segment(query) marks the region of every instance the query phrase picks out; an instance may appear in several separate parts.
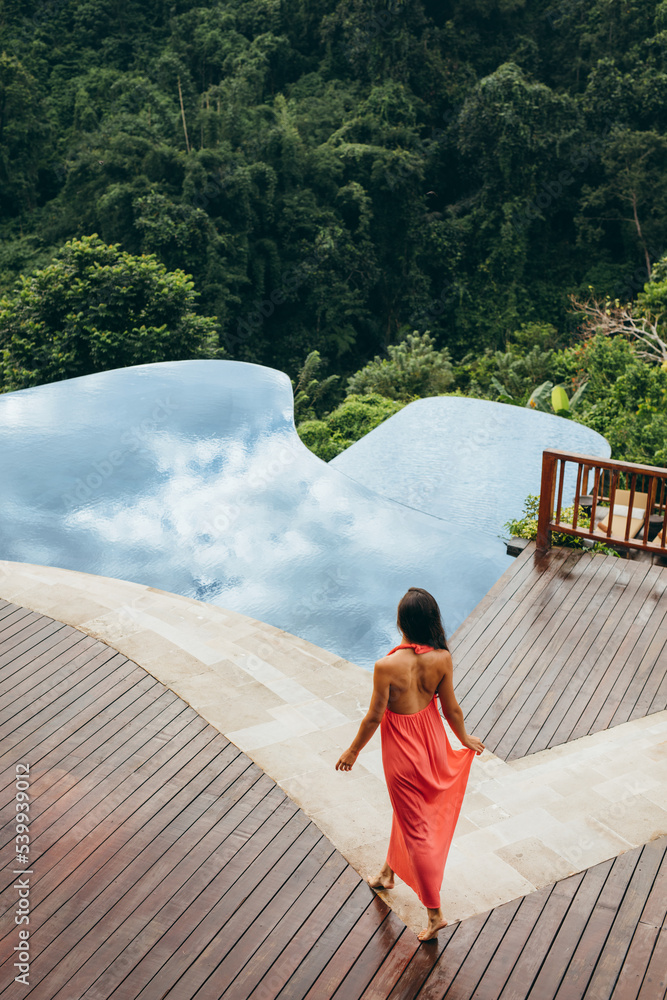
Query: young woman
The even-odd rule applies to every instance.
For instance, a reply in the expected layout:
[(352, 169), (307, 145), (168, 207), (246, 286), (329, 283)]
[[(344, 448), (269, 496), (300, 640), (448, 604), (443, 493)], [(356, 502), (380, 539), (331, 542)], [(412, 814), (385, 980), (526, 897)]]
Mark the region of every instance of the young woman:
[[(467, 784), (472, 758), (484, 750), (484, 743), (466, 732), (462, 711), (454, 695), (452, 658), (449, 652), (437, 602), (427, 590), (411, 587), (398, 604), (397, 623), (403, 642), (375, 663), (373, 692), (369, 709), (362, 721), (357, 736), (335, 765), (337, 770), (350, 771), (360, 752), (381, 724), (383, 766), (394, 814), (386, 863), (377, 877), (369, 881), (373, 888), (392, 889), (395, 873), (415, 891), (428, 912), (428, 926), (418, 935), (422, 942), (433, 938), (446, 925), (440, 906), (440, 892), (445, 864)], [(464, 747), (455, 751), (449, 742), (437, 707), (439, 697), (444, 716)]]

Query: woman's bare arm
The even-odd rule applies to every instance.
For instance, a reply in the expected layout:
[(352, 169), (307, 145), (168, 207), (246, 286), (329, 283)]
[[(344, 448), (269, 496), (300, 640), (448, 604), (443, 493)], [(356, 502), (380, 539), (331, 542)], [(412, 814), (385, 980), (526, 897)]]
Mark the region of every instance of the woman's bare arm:
[(484, 749), (484, 744), (477, 738), (468, 734), (465, 727), (463, 713), (455, 696), (453, 685), (453, 665), (451, 656), (447, 651), (446, 656), (445, 672), (437, 690), (444, 715), (451, 727), (463, 746), (475, 750), (479, 755)]
[(374, 674), (374, 685), (369, 710), (360, 725), (357, 735), (348, 749), (341, 756), (335, 766), (335, 770), (344, 770), (349, 771), (355, 762), (361, 749), (369, 742), (380, 724), (389, 700), (390, 686), (390, 667), (378, 661), (375, 665)]

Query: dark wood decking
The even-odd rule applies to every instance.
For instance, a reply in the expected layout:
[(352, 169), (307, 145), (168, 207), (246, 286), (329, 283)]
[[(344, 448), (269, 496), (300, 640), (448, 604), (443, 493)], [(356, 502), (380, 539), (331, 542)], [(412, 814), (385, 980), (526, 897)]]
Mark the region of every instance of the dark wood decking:
[[(406, 929), (292, 801), (258, 767), (176, 695), (127, 658), (75, 629), (0, 601), (1, 736), (3, 861), (0, 987), (1, 1000), (27, 996), (36, 1000), (120, 1000), (203, 997), (273, 997), (293, 975), (306, 990), (317, 980), (332, 954), (342, 947), (351, 963), (378, 931), (388, 942)], [(16, 762), (29, 762), (31, 811), (30, 942), (32, 957), (29, 988), (13, 982), (14, 945), (20, 940), (13, 918), (18, 895), (14, 885), (14, 783)]]
[[(667, 837), (444, 930), (436, 943), (422, 946), (297, 807), (261, 770), (170, 690), (120, 653), (70, 627), (0, 600), (0, 634), (3, 886), (0, 902), (0, 1000), (29, 997), (33, 1000), (258, 1000), (363, 1000), (410, 997), (491, 1000), (607, 999), (663, 1000), (667, 959)], [(31, 968), (28, 988), (13, 982), (17, 937), (13, 837), (15, 764), (30, 763), (31, 835)]]
[(663, 1000), (667, 986), (667, 836), (577, 874), (441, 931), (438, 945), (416, 949), (411, 952), (397, 944), (388, 954), (384, 964), (361, 993), (340, 993), (340, 997), (361, 997), (365, 1000), (441, 1000), (610, 1000)]
[(467, 729), (481, 738), (489, 750), (508, 761), (667, 708), (667, 568), (564, 548), (553, 549), (538, 561), (532, 544), (513, 564), (451, 639), (455, 668), (455, 690), (465, 716)]

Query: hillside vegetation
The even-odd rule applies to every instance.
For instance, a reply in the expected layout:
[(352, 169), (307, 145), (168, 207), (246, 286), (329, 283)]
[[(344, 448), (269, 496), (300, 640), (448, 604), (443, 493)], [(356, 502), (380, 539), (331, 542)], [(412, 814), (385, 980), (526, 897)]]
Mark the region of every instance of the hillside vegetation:
[(667, 304), (667, 2), (640, 0), (228, 0), (197, 5), (180, 0), (7, 0), (0, 19), (0, 388), (5, 391), (101, 368), (188, 356), (223, 357), (275, 366), (298, 382), (313, 351), (330, 381), (309, 407), (305, 393), (298, 415), (304, 440), (325, 458), (417, 396), (451, 391), (550, 409), (550, 388), (561, 384), (573, 405), (569, 414), (608, 435), (616, 457), (667, 464), (667, 372), (660, 351), (645, 356), (627, 321), (604, 331), (581, 304), (611, 302), (651, 324), (663, 346), (662, 304)]

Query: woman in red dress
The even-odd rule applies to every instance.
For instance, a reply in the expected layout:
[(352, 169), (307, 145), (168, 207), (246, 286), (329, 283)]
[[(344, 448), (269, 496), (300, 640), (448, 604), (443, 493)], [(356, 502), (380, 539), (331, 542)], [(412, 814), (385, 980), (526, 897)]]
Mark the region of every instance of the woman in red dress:
[[(383, 766), (393, 810), (392, 828), (386, 862), (378, 877), (369, 882), (373, 888), (392, 889), (395, 873), (415, 891), (428, 912), (428, 925), (418, 936), (423, 942), (432, 938), (446, 925), (440, 906), (440, 893), (445, 863), (464, 796), (473, 757), (484, 750), (484, 743), (466, 732), (463, 714), (453, 692), (453, 666), (436, 600), (425, 589), (411, 587), (398, 604), (397, 623), (403, 641), (375, 664), (373, 694), (368, 712), (363, 719), (356, 738), (335, 764), (337, 770), (349, 771), (380, 724)], [(444, 715), (463, 747), (459, 750), (451, 748), (438, 708), (439, 697)]]

